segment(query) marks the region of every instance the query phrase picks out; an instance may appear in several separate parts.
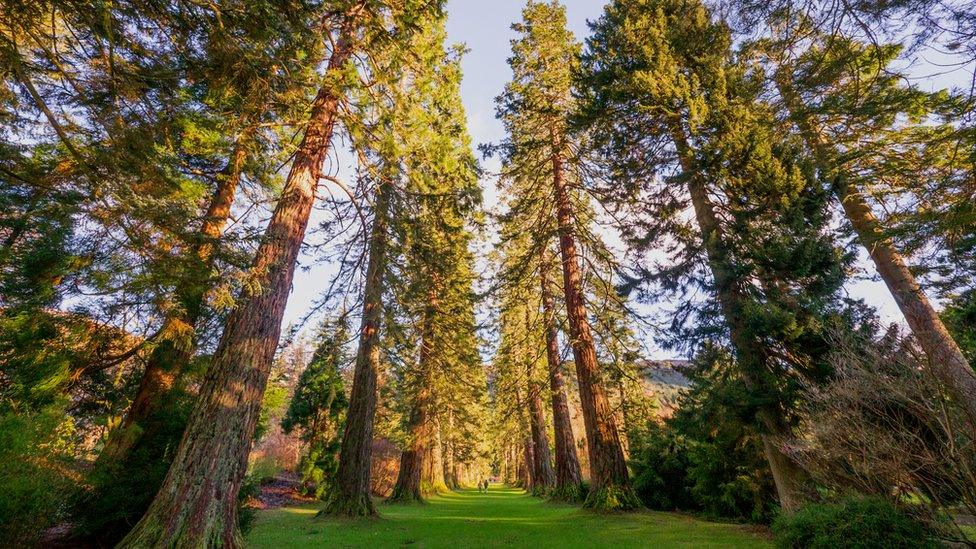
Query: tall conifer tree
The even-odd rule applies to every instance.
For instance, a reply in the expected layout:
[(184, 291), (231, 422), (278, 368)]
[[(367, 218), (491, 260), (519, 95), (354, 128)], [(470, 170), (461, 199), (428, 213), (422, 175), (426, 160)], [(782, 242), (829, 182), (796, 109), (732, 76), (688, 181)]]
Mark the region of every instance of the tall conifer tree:
[(513, 25), (519, 36), (512, 42), (513, 53), (509, 60), (514, 75), (499, 100), (498, 115), (505, 125), (509, 135), (504, 146), (503, 169), (523, 185), (546, 185), (550, 202), (555, 205), (559, 246), (563, 275), (563, 290), (589, 449), (591, 488), (584, 505), (598, 508), (615, 509), (632, 509), (639, 505), (629, 485), (628, 473), (615, 421), (605, 390), (585, 301), (584, 281), (577, 242), (580, 210), (574, 210), (574, 186), (580, 179), (574, 160), (574, 142), (567, 130), (568, 117), (574, 108), (571, 92), (572, 72), (578, 63), (579, 47), (566, 27), (565, 9), (556, 2), (529, 2), (523, 13), (523, 22)]
[[(805, 498), (807, 474), (787, 453), (782, 441), (791, 435), (793, 404), (803, 383), (820, 381), (828, 374), (826, 330), (840, 310), (838, 290), (843, 280), (843, 258), (827, 231), (828, 212), (824, 198), (796, 145), (778, 138), (768, 123), (769, 109), (757, 100), (754, 82), (732, 55), (730, 34), (700, 3), (668, 0), (620, 0), (609, 4), (588, 43), (580, 89), (585, 98), (583, 116), (604, 155), (607, 176), (622, 207), (651, 215), (622, 228), (635, 249), (657, 246), (665, 236), (680, 244), (671, 253), (681, 251), (675, 266), (658, 269), (638, 268), (639, 275), (667, 290), (684, 287), (700, 266), (706, 266), (718, 307), (695, 311), (692, 303), (682, 307), (674, 325), (680, 329), (689, 317), (701, 321), (699, 336), (713, 334), (708, 317), (720, 314), (737, 359), (737, 367), (747, 390), (750, 413), (755, 416), (783, 509), (796, 510)], [(681, 211), (690, 204), (696, 227), (690, 231)], [(645, 203), (658, 205), (657, 211), (645, 211)], [(682, 339), (695, 334), (680, 330)]]

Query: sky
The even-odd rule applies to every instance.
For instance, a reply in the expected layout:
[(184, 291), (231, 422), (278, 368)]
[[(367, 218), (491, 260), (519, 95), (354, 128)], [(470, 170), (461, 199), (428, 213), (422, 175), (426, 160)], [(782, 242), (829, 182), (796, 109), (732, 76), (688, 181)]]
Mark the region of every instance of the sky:
[[(512, 74), (506, 60), (510, 54), (510, 40), (515, 36), (510, 24), (521, 19), (521, 11), (525, 4), (525, 0), (447, 0), (448, 17), (447, 28), (450, 43), (463, 43), (469, 50), (462, 60), (463, 76), (461, 91), (473, 144), (496, 142), (504, 136), (503, 126), (495, 117), (494, 98), (501, 93)], [(850, 297), (863, 299), (877, 308), (882, 320), (887, 323), (903, 321), (886, 287), (873, 274), (873, 267), (862, 252), (860, 277), (846, 287)], [(306, 270), (298, 270), (295, 275), (294, 287), (285, 316), (285, 325), (299, 321), (328, 283), (331, 270), (326, 266), (313, 266)], [(597, 19), (605, 2), (598, 0), (562, 0), (566, 8), (569, 27), (581, 42), (587, 34), (587, 20)], [(490, 208), (498, 204), (494, 181), (490, 174), (498, 170), (497, 159), (481, 163), (487, 174), (482, 182), (486, 205)], [(662, 350), (655, 344), (651, 335), (643, 334), (645, 354), (652, 359), (677, 358)], [(309, 260), (305, 259), (302, 264), (309, 265)]]

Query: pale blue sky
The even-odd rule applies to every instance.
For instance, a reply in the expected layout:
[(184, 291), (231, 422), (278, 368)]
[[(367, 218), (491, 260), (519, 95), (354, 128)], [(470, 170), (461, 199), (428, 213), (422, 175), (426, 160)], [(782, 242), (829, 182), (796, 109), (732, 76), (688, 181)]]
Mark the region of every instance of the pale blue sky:
[[(494, 116), (494, 100), (512, 74), (507, 64), (513, 32), (510, 27), (512, 23), (520, 19), (525, 0), (448, 0), (447, 7), (449, 15), (447, 29), (451, 43), (464, 43), (470, 51), (463, 59), (464, 79), (462, 85), (462, 97), (468, 119), (468, 128), (475, 145), (499, 140), (503, 135), (503, 128)], [(285, 319), (286, 324), (297, 321), (304, 315), (321, 290), (327, 286), (331, 269), (325, 266), (317, 266), (305, 271), (296, 271), (294, 290), (289, 301)], [(900, 322), (901, 318), (893, 301), (882, 283), (876, 280), (860, 280), (849, 284), (848, 290), (853, 297), (862, 298), (879, 309), (883, 320), (890, 322)], [(598, 18), (604, 4), (601, 0), (564, 0), (570, 28), (581, 42), (587, 33), (586, 21)], [(643, 334), (644, 345), (649, 358), (668, 358), (654, 343), (650, 334)], [(483, 182), (487, 206), (492, 207), (497, 203), (493, 179), (489, 175)], [(497, 171), (497, 160), (483, 163), (488, 172)], [(873, 273), (873, 267), (862, 261), (867, 273)], [(303, 258), (303, 264), (307, 265), (311, 262), (310, 258)]]

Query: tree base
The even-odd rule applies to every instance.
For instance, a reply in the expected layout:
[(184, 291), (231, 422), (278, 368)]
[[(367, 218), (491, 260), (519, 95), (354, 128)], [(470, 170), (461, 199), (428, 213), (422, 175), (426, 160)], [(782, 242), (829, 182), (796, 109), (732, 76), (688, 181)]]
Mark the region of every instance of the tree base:
[(572, 484), (553, 487), (548, 493), (547, 497), (548, 501), (564, 503), (581, 504), (586, 498), (587, 490), (584, 484), (580, 483), (578, 484)]
[(395, 487), (391, 495), (384, 500), (383, 504), (425, 504), (426, 502), (421, 493), (410, 490), (402, 490)]
[(591, 489), (583, 503), (584, 508), (607, 512), (618, 511), (631, 511), (639, 509), (643, 506), (631, 486), (608, 485), (597, 489)]
[(241, 549), (245, 547), (243, 536), (239, 528), (234, 528), (233, 536), (229, 540), (222, 536), (219, 524), (205, 533), (196, 535), (191, 535), (184, 530), (175, 536), (164, 528), (161, 522), (153, 517), (146, 515), (135, 527), (115, 548), (120, 549), (135, 549), (149, 547), (223, 547), (227, 549)]
[(367, 494), (351, 497), (345, 496), (336, 490), (326, 499), (324, 508), (317, 513), (315, 517), (345, 517), (350, 518), (373, 517), (379, 516), (371, 497)]
[(445, 493), (450, 490), (448, 490), (447, 485), (442, 482), (438, 482), (434, 483), (425, 481), (421, 483), (421, 492), (423, 496), (437, 495), (440, 494)]

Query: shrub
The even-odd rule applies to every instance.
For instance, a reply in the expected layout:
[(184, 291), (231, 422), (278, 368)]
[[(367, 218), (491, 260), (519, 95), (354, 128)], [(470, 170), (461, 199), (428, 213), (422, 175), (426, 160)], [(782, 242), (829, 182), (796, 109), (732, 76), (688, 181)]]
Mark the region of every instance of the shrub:
[(306, 495), (313, 492), (317, 498), (324, 499), (337, 473), (342, 430), (348, 405), (340, 369), (346, 358), (343, 345), (348, 339), (348, 328), (344, 320), (326, 320), (319, 336), (319, 342), (310, 362), (301, 374), (281, 423), (284, 434), (301, 431), (301, 441), (308, 447), (298, 466), (302, 481), (302, 492)]
[(247, 505), (248, 501), (252, 498), (257, 498), (260, 492), (260, 482), (251, 475), (246, 475), (243, 481), (238, 496), (238, 517), (237, 521), (242, 534), (247, 534), (253, 526), (257, 517), (257, 509)]
[(41, 533), (63, 515), (62, 503), (71, 486), (67, 460), (59, 449), (57, 428), (63, 421), (63, 411), (56, 406), (40, 412), (20, 415), (8, 414), (0, 417), (0, 511), (0, 547), (33, 546)]
[(759, 436), (752, 422), (750, 413), (742, 405), (750, 399), (737, 372), (727, 355), (713, 351), (700, 354), (692, 368), (685, 371), (692, 381), (691, 387), (680, 396), (676, 413), (662, 425), (651, 422), (644, 431), (631, 438), (635, 489), (645, 505), (653, 509), (694, 511), (718, 518), (764, 523), (770, 522), (775, 512), (776, 502), (774, 486)]
[(146, 420), (147, 425), (134, 427), (140, 431), (133, 447), (118, 461), (101, 456), (87, 476), (87, 485), (77, 496), (74, 503), (73, 517), (75, 522), (74, 534), (82, 538), (93, 539), (105, 545), (113, 544), (121, 539), (146, 511), (153, 500), (167, 473), (180, 441), (193, 404), (193, 396), (183, 391), (175, 391), (166, 405)]
[(777, 546), (785, 548), (815, 548), (834, 549), (840, 547), (856, 549), (876, 548), (881, 549), (914, 549), (939, 547), (930, 529), (924, 524), (887, 501), (877, 497), (859, 497), (838, 503), (809, 505), (792, 515), (782, 515), (772, 524)]
[(632, 450), (633, 460), (630, 465), (633, 471), (633, 485), (638, 496), (646, 506), (652, 509), (669, 511), (676, 510), (697, 510), (701, 506), (694, 500), (689, 486), (688, 471), (690, 466), (688, 449), (682, 438), (652, 422), (651, 426), (635, 444)]
[(961, 514), (976, 515), (976, 485), (972, 480), (976, 474), (976, 423), (958, 403), (957, 397), (932, 375), (926, 358), (913, 340), (892, 331), (877, 341), (837, 336), (832, 357), (836, 375), (832, 381), (809, 391), (806, 405), (798, 411), (800, 420), (797, 439), (791, 442), (795, 457), (820, 485), (836, 493), (858, 493), (886, 497), (896, 491), (905, 500), (917, 506), (913, 512), (941, 531), (944, 537), (960, 539), (964, 536), (952, 522), (940, 520), (950, 508)]

